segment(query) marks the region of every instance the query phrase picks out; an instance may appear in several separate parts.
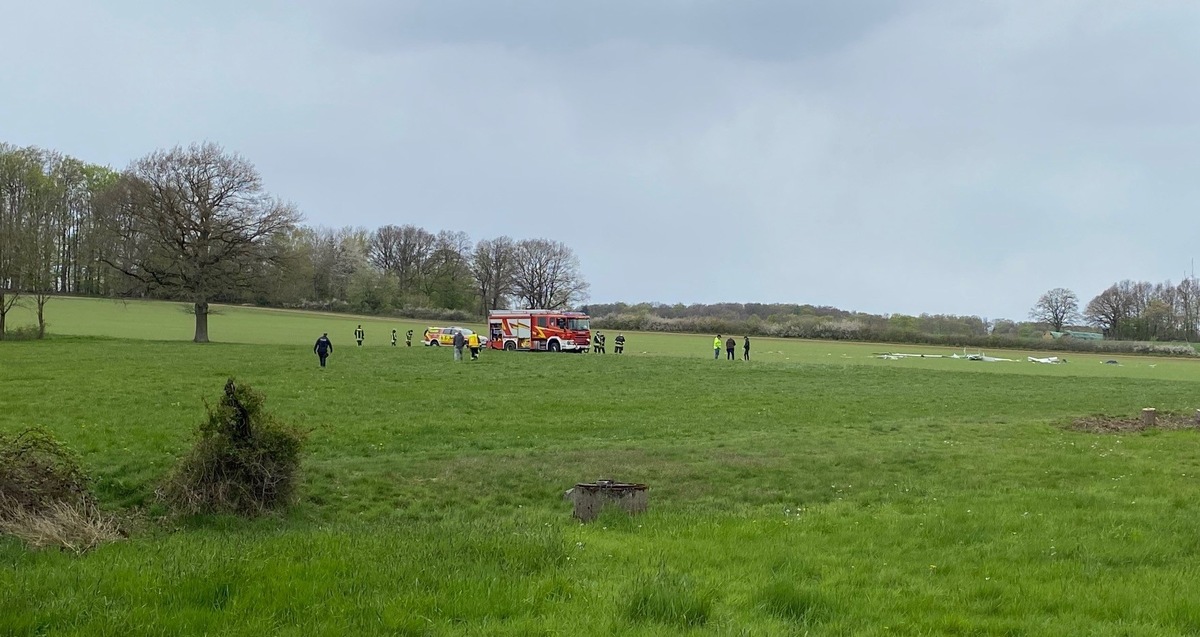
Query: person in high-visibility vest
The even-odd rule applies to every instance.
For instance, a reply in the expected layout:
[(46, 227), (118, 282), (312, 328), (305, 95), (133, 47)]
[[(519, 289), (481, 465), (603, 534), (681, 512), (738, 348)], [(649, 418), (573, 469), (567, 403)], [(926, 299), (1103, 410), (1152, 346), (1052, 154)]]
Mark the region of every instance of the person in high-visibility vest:
[(719, 361), (722, 342), (721, 335), (717, 334), (715, 338), (713, 343), (714, 347), (714, 359)]
[(478, 360), (480, 348), (480, 343), (478, 335), (472, 332), (467, 340), (471, 355), (471, 360)]
[(615, 339), (614, 344), (614, 354), (622, 354), (623, 352), (625, 341), (625, 337), (619, 333)]
[(356, 342), (359, 347), (363, 346), (362, 345), (365, 337), (365, 333), (360, 323), (354, 332)]
[(412, 339), (414, 332), (411, 328), (406, 333), (406, 346), (411, 348)]
[(593, 353), (600, 353), (600, 332), (597, 331), (593, 336)]

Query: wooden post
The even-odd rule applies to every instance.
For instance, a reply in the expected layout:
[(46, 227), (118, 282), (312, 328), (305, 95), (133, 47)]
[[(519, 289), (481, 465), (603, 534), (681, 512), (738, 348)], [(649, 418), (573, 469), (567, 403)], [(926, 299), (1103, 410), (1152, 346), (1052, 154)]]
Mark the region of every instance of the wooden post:
[(1143, 426), (1148, 427), (1153, 427), (1156, 423), (1156, 408), (1144, 408), (1141, 413), (1141, 421)]
[(624, 483), (607, 480), (599, 480), (594, 483), (578, 483), (569, 493), (574, 505), (573, 516), (584, 522), (589, 522), (595, 519), (606, 505), (615, 504), (631, 515), (646, 511), (648, 504), (648, 486), (644, 484)]

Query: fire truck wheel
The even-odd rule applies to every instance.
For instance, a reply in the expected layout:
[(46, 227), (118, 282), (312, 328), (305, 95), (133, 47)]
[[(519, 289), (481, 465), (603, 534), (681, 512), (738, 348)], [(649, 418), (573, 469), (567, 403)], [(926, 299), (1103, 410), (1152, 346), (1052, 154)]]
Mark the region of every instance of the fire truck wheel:
[(504, 349), (508, 351), (516, 351), (516, 343), (513, 341), (507, 341), (504, 345)]
[(558, 341), (551, 341), (548, 345), (548, 350), (552, 352), (556, 352), (560, 351), (560, 345)]
[(440, 346), (440, 344), (438, 340), (434, 339), (429, 342), (429, 346), (431, 346), (435, 347)]

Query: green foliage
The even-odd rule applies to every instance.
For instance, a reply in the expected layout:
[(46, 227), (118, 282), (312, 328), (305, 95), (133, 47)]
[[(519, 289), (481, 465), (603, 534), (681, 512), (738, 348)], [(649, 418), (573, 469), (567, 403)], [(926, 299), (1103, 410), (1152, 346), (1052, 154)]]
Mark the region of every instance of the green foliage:
[(112, 518), (100, 513), (90, 489), (90, 480), (81, 467), (78, 455), (43, 428), (33, 428), (11, 436), (0, 433), (0, 535), (12, 535), (34, 548), (55, 547), (75, 553), (82, 553), (121, 536), (121, 530)]
[(231, 513), (243, 515), (256, 515), (285, 506), (291, 501), (297, 478), (304, 437), (302, 432), (279, 421), (263, 409), (264, 396), (247, 385), (239, 385), (231, 377), (226, 384), (224, 394), (215, 407), (207, 406), (208, 418), (199, 428), (195, 445), (181, 460), (161, 490), (161, 497), (175, 510), (182, 513)]
[(14, 328), (7, 328), (0, 340), (11, 341), (24, 341), (37, 340), (41, 337), (39, 329), (35, 326), (29, 325), (24, 325)]
[(57, 503), (90, 502), (89, 479), (81, 467), (79, 457), (45, 428), (32, 428), (13, 435), (6, 435), (0, 430), (0, 517), (16, 508), (35, 513), (44, 512)]

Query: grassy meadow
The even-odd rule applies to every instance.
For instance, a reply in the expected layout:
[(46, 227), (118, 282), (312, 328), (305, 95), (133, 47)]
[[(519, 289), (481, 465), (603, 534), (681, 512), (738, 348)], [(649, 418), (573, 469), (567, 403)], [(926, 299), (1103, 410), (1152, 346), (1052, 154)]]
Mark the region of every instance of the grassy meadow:
[[(132, 516), (130, 538), (82, 555), (29, 549), (0, 537), (0, 635), (805, 635), (1192, 635), (1200, 633), (1200, 461), (1195, 430), (1092, 435), (1063, 427), (1074, 418), (1091, 414), (1134, 415), (1144, 406), (1189, 413), (1200, 407), (1200, 361), (1068, 354), (1068, 364), (988, 363), (940, 358), (879, 360), (874, 351), (953, 353), (947, 348), (753, 339), (752, 363), (712, 361), (712, 335), (631, 334), (625, 357), (485, 352), (480, 361), (455, 363), (448, 348), (403, 347), (403, 331), (425, 323), (227, 307), (210, 319), (211, 345), (191, 344), (192, 320), (177, 304), (55, 299), (47, 307), (51, 339), (0, 343), (0, 432), (44, 425), (80, 453), (105, 510)], [(284, 515), (248, 521), (226, 517), (166, 518), (153, 492), (230, 374), (266, 393), (269, 410), (310, 432), (298, 503)], [(610, 511), (589, 525), (572, 520), (563, 490), (602, 477), (650, 484), (650, 510), (637, 518)], [(327, 330), (336, 347), (327, 369), (319, 369), (311, 344)], [(367, 345), (356, 348), (350, 334), (362, 322)], [(1022, 360), (1033, 352), (987, 352)], [(387, 344), (393, 327), (400, 331), (400, 348)]]

